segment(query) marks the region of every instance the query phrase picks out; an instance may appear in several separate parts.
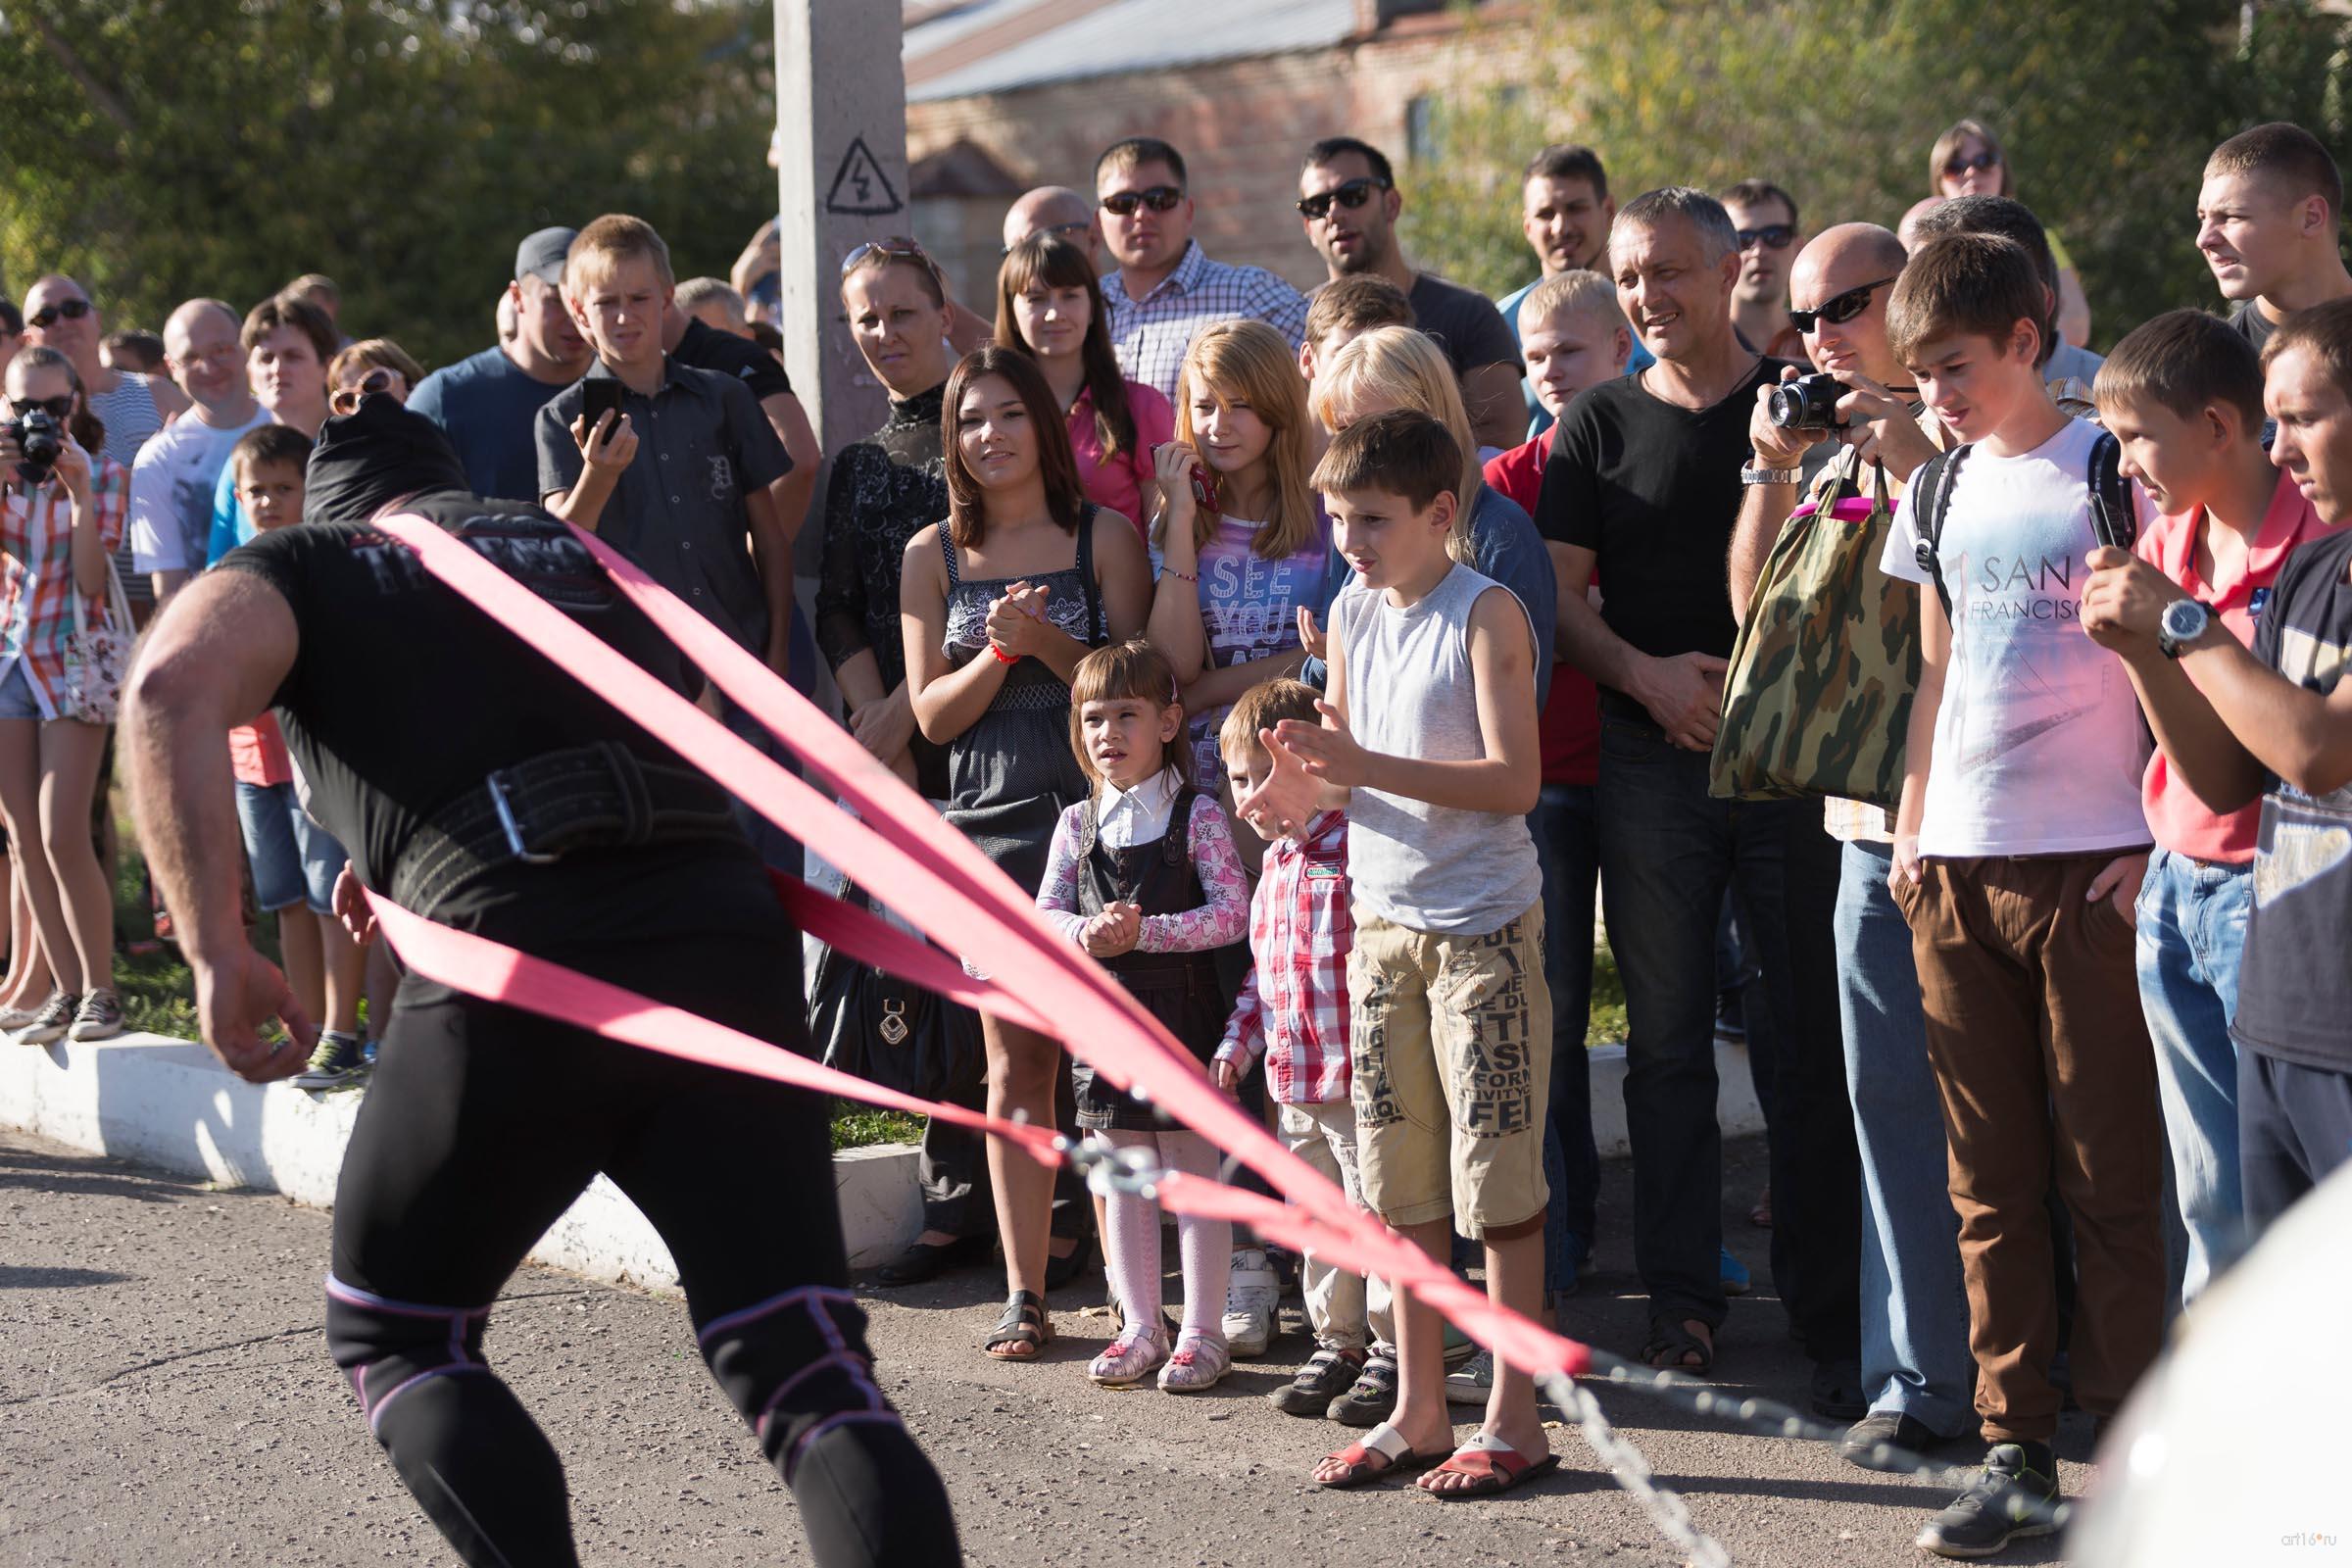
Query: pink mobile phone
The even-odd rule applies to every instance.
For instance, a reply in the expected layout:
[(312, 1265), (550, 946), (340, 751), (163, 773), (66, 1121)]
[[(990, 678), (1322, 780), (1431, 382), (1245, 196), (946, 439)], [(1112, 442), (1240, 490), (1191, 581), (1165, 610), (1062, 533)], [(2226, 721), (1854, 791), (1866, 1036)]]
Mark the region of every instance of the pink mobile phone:
[(1214, 475), (1201, 465), (1196, 464), (1190, 468), (1190, 483), (1193, 494), (1198, 505), (1205, 511), (1221, 513), (1217, 483)]

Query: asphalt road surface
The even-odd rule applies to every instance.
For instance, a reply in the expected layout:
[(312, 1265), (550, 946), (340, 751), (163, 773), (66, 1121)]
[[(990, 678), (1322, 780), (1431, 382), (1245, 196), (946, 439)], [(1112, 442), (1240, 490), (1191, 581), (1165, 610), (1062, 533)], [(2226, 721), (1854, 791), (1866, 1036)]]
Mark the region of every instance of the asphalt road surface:
[[(0, 1132), (0, 1563), (84, 1568), (192, 1564), (367, 1565), (455, 1562), (367, 1433), (320, 1335), (328, 1216), (270, 1195), (224, 1191)], [(1060, 1338), (1042, 1366), (1000, 1365), (977, 1349), (1002, 1298), (994, 1273), (974, 1269), (909, 1292), (866, 1292), (880, 1382), (947, 1477), (971, 1562), (1016, 1568), (1070, 1564), (1460, 1568), (1487, 1564), (1667, 1565), (1683, 1561), (1569, 1427), (1554, 1432), (1562, 1470), (1499, 1500), (1446, 1504), (1404, 1487), (1328, 1494), (1306, 1480), (1312, 1459), (1348, 1439), (1341, 1427), (1283, 1416), (1263, 1400), (1308, 1351), (1296, 1331), (1202, 1396), (1095, 1390), (1082, 1366), (1110, 1333), (1095, 1273), (1054, 1298)], [(696, 1357), (682, 1303), (532, 1267), (515, 1276), (491, 1324), (486, 1352), (550, 1433), (567, 1467), (583, 1562), (679, 1565), (808, 1562), (792, 1502)], [(1850, 1468), (1823, 1446), (1736, 1433), (1651, 1396), (1603, 1389), (1604, 1408), (1736, 1563), (1793, 1565), (1923, 1563), (1910, 1539), (1944, 1488)], [(1725, 1236), (1757, 1274), (1756, 1293), (1734, 1303), (1718, 1361), (1726, 1387), (1801, 1399), (1806, 1372), (1767, 1280), (1764, 1235), (1743, 1220), (1763, 1174), (1760, 1142), (1727, 1148)], [(1561, 1315), (1565, 1331), (1627, 1355), (1639, 1351), (1643, 1324), (1631, 1271), (1626, 1168), (1604, 1169), (1604, 1233), (1594, 1270)], [(2059, 1444), (2069, 1494), (2088, 1484), (2086, 1421), (2070, 1414)], [(2047, 1539), (1998, 1558), (2013, 1564), (2063, 1560)]]

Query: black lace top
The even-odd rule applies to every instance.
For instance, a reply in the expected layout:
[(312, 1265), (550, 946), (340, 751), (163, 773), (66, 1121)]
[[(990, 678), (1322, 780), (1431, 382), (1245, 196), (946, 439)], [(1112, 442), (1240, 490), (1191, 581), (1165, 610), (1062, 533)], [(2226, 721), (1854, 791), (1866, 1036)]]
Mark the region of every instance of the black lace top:
[(893, 404), (886, 423), (870, 437), (848, 446), (833, 458), (828, 487), (814, 635), (829, 665), (836, 669), (862, 650), (873, 650), (886, 692), (906, 677), (899, 598), (905, 548), (915, 533), (948, 515), (942, 441), (945, 385)]

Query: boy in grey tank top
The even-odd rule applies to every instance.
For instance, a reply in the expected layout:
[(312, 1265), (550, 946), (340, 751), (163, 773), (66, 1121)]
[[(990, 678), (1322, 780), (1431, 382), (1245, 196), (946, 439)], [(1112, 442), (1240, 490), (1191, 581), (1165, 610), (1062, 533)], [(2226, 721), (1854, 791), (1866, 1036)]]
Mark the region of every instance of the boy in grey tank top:
[[(1514, 595), (1447, 554), (1465, 457), (1446, 427), (1419, 412), (1397, 411), (1356, 422), (1339, 435), (1314, 474), (1354, 578), (1333, 607), (1323, 725), (1288, 720), (1265, 735), (1274, 772), (1239, 804), (1243, 816), (1280, 833), (1329, 808), (1348, 810), (1356, 936), (1349, 959), (1350, 1050), (1363, 1198), (1372, 1210), (1433, 1255), (1444, 1257), (1452, 1228), (1484, 1244), (1490, 1296), (1532, 1318), (1542, 1308), (1542, 1228), (1547, 1196), (1541, 1160), (1552, 1020), (1542, 961), (1541, 874), (1525, 818), (1540, 791), (1533, 626)], [(1481, 1432), (1452, 1452), (1439, 1314), (1403, 1294), (1396, 1301), (1400, 1395), (1392, 1418), (1315, 1467), (1321, 1485), (1346, 1488), (1415, 1469), (1425, 1490), (1450, 1496), (1493, 1495), (1556, 1465), (1540, 1420), (1531, 1375), (1498, 1362)]]

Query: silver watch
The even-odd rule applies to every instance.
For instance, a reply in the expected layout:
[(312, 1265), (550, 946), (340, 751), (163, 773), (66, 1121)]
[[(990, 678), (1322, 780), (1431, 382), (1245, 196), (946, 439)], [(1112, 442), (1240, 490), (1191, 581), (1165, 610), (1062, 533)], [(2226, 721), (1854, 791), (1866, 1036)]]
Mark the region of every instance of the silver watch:
[(1798, 467), (1769, 467), (1751, 465), (1742, 466), (1740, 473), (1740, 480), (1743, 485), (1798, 485), (1802, 479), (1802, 469)]
[(2166, 657), (2178, 659), (2182, 648), (2194, 642), (2205, 633), (2211, 622), (2211, 613), (2207, 606), (2192, 598), (2184, 598), (2168, 605), (2159, 621), (2158, 647)]

